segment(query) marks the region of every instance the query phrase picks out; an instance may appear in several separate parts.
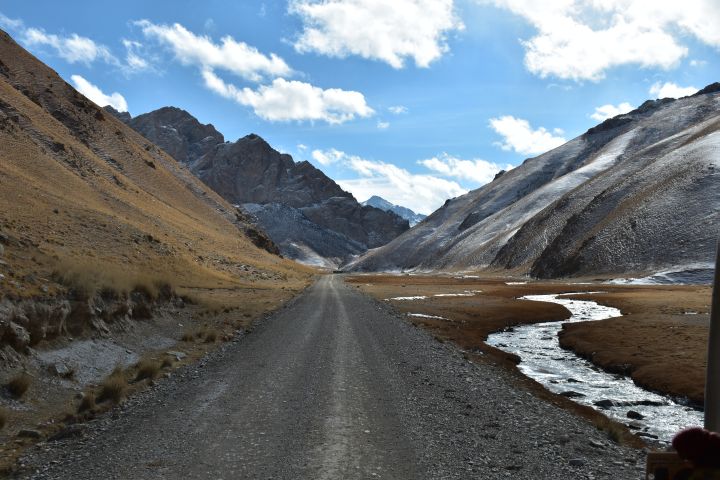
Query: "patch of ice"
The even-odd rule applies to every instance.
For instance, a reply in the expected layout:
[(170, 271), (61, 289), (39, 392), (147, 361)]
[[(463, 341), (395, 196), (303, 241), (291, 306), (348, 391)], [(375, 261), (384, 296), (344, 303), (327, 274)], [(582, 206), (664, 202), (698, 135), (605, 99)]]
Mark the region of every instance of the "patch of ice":
[(524, 282), (505, 282), (506, 285), (524, 285), (528, 283), (527, 281), (522, 281)]
[(473, 296), (478, 293), (482, 293), (482, 291), (480, 290), (473, 290), (469, 291), (467, 290), (462, 293), (456, 293), (436, 294), (432, 296), (437, 297), (466, 297)]
[(440, 316), (430, 315), (418, 313), (408, 313), (407, 315), (411, 317), (415, 317), (433, 319), (448, 320), (445, 318)]
[(398, 301), (417, 300), (421, 300), (429, 298), (426, 296), (405, 296), (403, 297), (394, 297), (386, 299), (384, 300), (389, 301)]

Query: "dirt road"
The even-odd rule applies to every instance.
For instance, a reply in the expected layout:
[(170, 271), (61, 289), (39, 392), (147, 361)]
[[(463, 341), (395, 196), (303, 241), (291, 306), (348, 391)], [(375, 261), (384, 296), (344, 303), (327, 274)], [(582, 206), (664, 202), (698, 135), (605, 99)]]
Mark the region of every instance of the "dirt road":
[(642, 452), (619, 447), (587, 422), (511, 386), (507, 372), (490, 365), (470, 364), (455, 347), (440, 343), (396, 316), (387, 307), (364, 296), (335, 276), (326, 276), (293, 302), (263, 322), (250, 334), (228, 345), (198, 365), (183, 368), (114, 412), (86, 425), (83, 437), (42, 444), (26, 455), (21, 478), (126, 479), (325, 479), (564, 478), (641, 478)]

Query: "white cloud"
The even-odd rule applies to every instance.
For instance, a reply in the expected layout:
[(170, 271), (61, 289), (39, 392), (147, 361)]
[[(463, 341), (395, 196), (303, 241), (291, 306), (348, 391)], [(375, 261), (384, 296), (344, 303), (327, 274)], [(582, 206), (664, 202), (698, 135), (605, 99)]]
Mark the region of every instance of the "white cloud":
[(145, 70), (151, 70), (152, 68), (148, 61), (140, 56), (139, 51), (143, 45), (136, 42), (123, 39), (122, 42), (126, 49), (127, 54), (125, 64), (111, 52), (110, 48), (91, 39), (74, 33), (67, 35), (51, 34), (40, 28), (26, 27), (23, 21), (19, 19), (11, 19), (0, 13), (0, 27), (16, 31), (22, 43), (28, 48), (45, 46), (52, 48), (59, 57), (72, 64), (82, 63), (88, 66), (98, 60), (118, 68), (125, 74), (130, 74)]
[(102, 60), (108, 63), (118, 64), (119, 63), (106, 46), (99, 44), (88, 38), (80, 36), (74, 33), (69, 36), (60, 36), (52, 34), (48, 34), (41, 29), (35, 28), (28, 28), (23, 33), (23, 42), (29, 46), (45, 45), (52, 47), (60, 57), (72, 64), (79, 62), (88, 65), (97, 60)]
[(690, 61), (690, 66), (695, 67), (702, 67), (706, 66), (708, 62), (704, 60), (700, 60), (694, 59)]
[(274, 53), (267, 55), (259, 52), (256, 48), (235, 40), (230, 36), (223, 37), (219, 44), (214, 43), (210, 37), (197, 35), (177, 23), (170, 25), (159, 25), (146, 20), (141, 20), (134, 23), (142, 29), (144, 36), (152, 38), (169, 47), (180, 62), (185, 65), (193, 65), (205, 70), (223, 69), (251, 81), (259, 81), (268, 76), (282, 77), (290, 75), (292, 71), (285, 61)]
[(441, 206), (446, 200), (468, 192), (455, 182), (430, 175), (412, 173), (395, 165), (379, 161), (372, 161), (353, 156), (347, 156), (346, 160), (349, 167), (360, 175), (360, 179), (338, 180), (337, 183), (344, 189), (351, 192), (357, 199), (368, 198), (373, 195), (378, 195), (397, 205), (405, 206), (418, 213), (429, 214)]
[(396, 115), (407, 113), (408, 111), (407, 107), (400, 105), (396, 105), (398, 106), (392, 106), (388, 107), (388, 111)]
[(603, 78), (608, 69), (623, 65), (669, 69), (675, 67), (688, 53), (688, 48), (681, 43), (687, 33), (709, 46), (720, 47), (720, 10), (717, 6), (717, 0), (688, 0), (681, 2), (674, 0), (558, 0), (550, 2), (538, 0), (478, 0), (482, 3), (491, 3), (523, 17), (536, 28), (538, 34), (522, 43), (526, 50), (525, 63), (530, 71), (542, 77), (553, 76), (564, 79), (597, 81)]
[(566, 139), (561, 136), (563, 132), (559, 129), (554, 129), (552, 133), (543, 127), (533, 129), (527, 120), (517, 118), (508, 115), (490, 119), (490, 127), (505, 139), (501, 142), (496, 143), (504, 150), (511, 150), (524, 155), (536, 155), (547, 151), (566, 143)]
[(0, 27), (7, 29), (15, 30), (23, 27), (23, 23), (22, 20), (16, 19), (12, 19), (8, 17), (1, 13), (0, 14)]
[(300, 16), (303, 22), (303, 30), (294, 47), (300, 52), (315, 52), (330, 56), (343, 58), (353, 54), (364, 58), (386, 62), (394, 68), (402, 68), (406, 59), (412, 58), (418, 67), (427, 67), (449, 50), (446, 41), (447, 32), (464, 29), (462, 22), (456, 17), (452, 0), (291, 0), (289, 11)]
[(600, 122), (605, 120), (631, 111), (635, 108), (631, 104), (627, 102), (623, 102), (618, 105), (607, 104), (595, 108), (595, 112), (590, 115), (591, 118)]
[(122, 42), (126, 50), (126, 68), (131, 71), (136, 72), (153, 69), (152, 68), (149, 61), (145, 58), (140, 53), (144, 46), (140, 42), (123, 39)]
[(324, 151), (316, 149), (311, 152), (311, 157), (323, 166), (327, 166), (338, 162), (346, 158), (346, 154), (343, 152), (335, 149), (331, 149)]
[(466, 160), (451, 156), (446, 153), (442, 153), (441, 155), (419, 161), (418, 163), (435, 172), (447, 177), (452, 177), (463, 180), (468, 180), (475, 183), (479, 186), (490, 182), (500, 170), (511, 170), (513, 168), (510, 164), (502, 167), (494, 163), (479, 159)]
[(100, 88), (94, 85), (81, 76), (79, 75), (72, 75), (71, 79), (76, 89), (82, 94), (99, 106), (103, 106), (110, 105), (117, 110), (121, 112), (124, 112), (128, 110), (127, 102), (123, 96), (116, 92), (109, 95), (105, 94)]
[(377, 128), (383, 130), (387, 129), (390, 127), (390, 123), (385, 121), (378, 121), (377, 124)]
[(227, 83), (209, 69), (202, 72), (207, 88), (242, 105), (253, 107), (256, 115), (269, 121), (316, 120), (337, 124), (359, 117), (370, 117), (374, 112), (367, 104), (363, 95), (359, 92), (336, 89), (324, 89), (299, 81), (290, 81), (280, 78), (275, 79), (270, 85), (263, 85), (254, 90), (246, 87), (241, 89)]
[(700, 90), (694, 86), (682, 87), (672, 82), (667, 82), (663, 83), (657, 82), (651, 86), (649, 93), (656, 98), (679, 98), (692, 95)]
[(297, 145), (297, 149), (302, 152), (306, 151), (308, 147), (304, 144), (303, 145), (302, 143)]

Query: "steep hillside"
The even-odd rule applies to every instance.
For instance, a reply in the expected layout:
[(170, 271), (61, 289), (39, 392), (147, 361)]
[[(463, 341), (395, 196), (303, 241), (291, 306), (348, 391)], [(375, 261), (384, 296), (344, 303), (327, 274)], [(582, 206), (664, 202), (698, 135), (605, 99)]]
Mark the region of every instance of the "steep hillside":
[(391, 211), (404, 219), (408, 220), (410, 227), (412, 227), (426, 218), (426, 215), (416, 213), (410, 209), (405, 207), (393, 204), (379, 196), (374, 195), (367, 200), (361, 203), (363, 206), (371, 206), (386, 211)]
[(635, 111), (610, 119), (558, 148), (525, 162), (481, 188), (449, 201), (420, 224), (382, 248), (375, 249), (352, 265), (360, 270), (404, 269), (508, 269), (541, 277), (584, 275), (609, 275), (651, 273), (665, 269), (695, 267), (712, 262), (720, 223), (720, 131), (720, 89), (716, 83), (691, 97), (648, 101)]
[(143, 279), (166, 279), (179, 289), (223, 285), (265, 285), (270, 288), (283, 279), (299, 280), (307, 276), (292, 263), (257, 247), (253, 242), (273, 251), (274, 246), (235, 209), (159, 148), (78, 93), (54, 72), (16, 44), (7, 34), (0, 32), (0, 202), (3, 206), (0, 216), (0, 292), (4, 298), (16, 299), (61, 294), (65, 287), (53, 280), (71, 273), (124, 286)]
[[(237, 205), (251, 204), (259, 225), (279, 244), (283, 255), (316, 265), (318, 257), (324, 257), (333, 265), (348, 259), (359, 252), (386, 244), (408, 228), (408, 222), (393, 213), (359, 204), (351, 194), (344, 191), (322, 172), (306, 161), (295, 163), (290, 155), (279, 153), (258, 135), (250, 134), (234, 142), (224, 142), (222, 136), (210, 125), (203, 125), (185, 111), (170, 106), (124, 121), (139, 132), (189, 167), (202, 181), (230, 203)], [(280, 226), (272, 213), (277, 211), (277, 207), (269, 204), (279, 204), (298, 210), (292, 214), (285, 209), (284, 223)], [(321, 230), (328, 232), (330, 236), (320, 240), (316, 233)], [(333, 251), (331, 257), (325, 257), (328, 251)]]

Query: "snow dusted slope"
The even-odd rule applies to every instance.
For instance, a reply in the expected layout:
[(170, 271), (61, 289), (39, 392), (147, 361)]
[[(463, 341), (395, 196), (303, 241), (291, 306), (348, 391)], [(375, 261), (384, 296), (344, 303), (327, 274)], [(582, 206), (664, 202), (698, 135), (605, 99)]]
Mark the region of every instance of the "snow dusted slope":
[(677, 265), (711, 261), (719, 227), (720, 185), (717, 170), (720, 157), (720, 97), (717, 86), (711, 86), (700, 94), (675, 101), (667, 99), (647, 102), (635, 111), (609, 120), (562, 146), (524, 163), (485, 186), (448, 202), (425, 221), (383, 247), (371, 251), (350, 266), (358, 270), (508, 268), (542, 277), (603, 273), (613, 274), (650, 272)]

